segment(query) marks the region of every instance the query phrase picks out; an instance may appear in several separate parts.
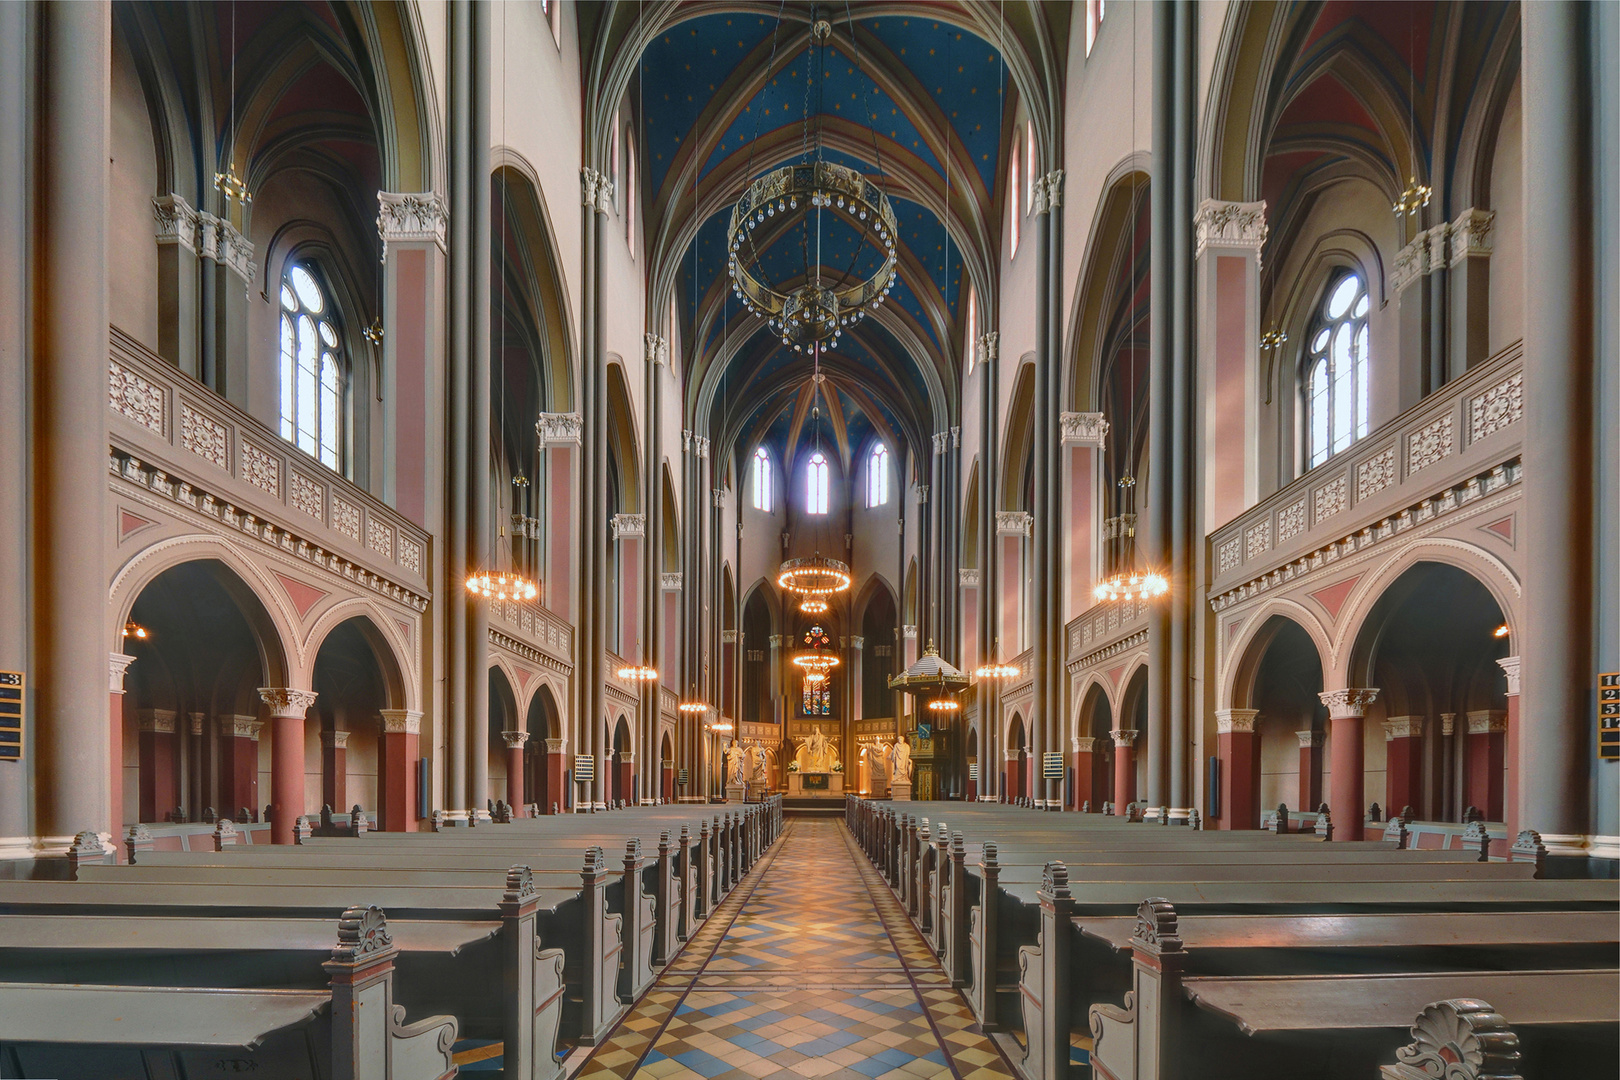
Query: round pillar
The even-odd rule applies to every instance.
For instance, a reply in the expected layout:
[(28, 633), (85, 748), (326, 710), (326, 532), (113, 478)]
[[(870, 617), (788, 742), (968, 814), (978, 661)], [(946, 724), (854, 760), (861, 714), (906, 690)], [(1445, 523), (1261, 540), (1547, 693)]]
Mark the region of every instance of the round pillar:
[(272, 772), (270, 813), (272, 843), (277, 844), (294, 844), (294, 824), (297, 817), (305, 812), (304, 797), (304, 729), (306, 713), (316, 700), (317, 694), (310, 690), (265, 687), (258, 690), (269, 710), (272, 738)]
[(1330, 725), (1329, 748), (1331, 776), (1329, 808), (1335, 824), (1335, 836), (1345, 840), (1363, 839), (1363, 823), (1365, 812), (1365, 759), (1363, 728), (1366, 708), (1377, 699), (1378, 688), (1347, 688), (1320, 693), (1319, 698), (1329, 709)]

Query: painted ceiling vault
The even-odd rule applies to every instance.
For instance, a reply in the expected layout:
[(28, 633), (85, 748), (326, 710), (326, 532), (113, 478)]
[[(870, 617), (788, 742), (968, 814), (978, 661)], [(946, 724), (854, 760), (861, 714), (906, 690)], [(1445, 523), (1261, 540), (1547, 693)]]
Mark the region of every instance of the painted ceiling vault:
[[(611, 5), (601, 13), (597, 74), (609, 86), (614, 69), (624, 72), (624, 99), (637, 119), (644, 173), (653, 311), (665, 310), (674, 297), (688, 413), (727, 452), (744, 458), (762, 441), (784, 456), (808, 446), (818, 410), (825, 449), (835, 447), (846, 465), (875, 436), (915, 457), (927, 454), (931, 435), (958, 423), (968, 292), (992, 295), (1005, 196), (998, 186), (1019, 98), (1014, 71), (1030, 69), (1029, 53), (1058, 49), (1037, 5), (1020, 5), (1012, 17), (958, 3), (746, 4), (698, 1), (656, 6)], [(732, 208), (749, 181), (776, 167), (819, 158), (858, 170), (887, 192), (898, 222), (897, 278), (885, 304), (822, 355), (827, 381), (819, 395), (810, 390), (810, 357), (787, 348), (736, 300), (726, 274), (726, 230)], [(882, 258), (847, 225), (822, 230), (819, 257), (807, 252), (794, 214), (756, 230), (758, 265), (778, 287), (803, 282), (808, 266), (864, 277)], [(825, 44), (813, 41), (811, 27), (817, 18), (832, 24)]]

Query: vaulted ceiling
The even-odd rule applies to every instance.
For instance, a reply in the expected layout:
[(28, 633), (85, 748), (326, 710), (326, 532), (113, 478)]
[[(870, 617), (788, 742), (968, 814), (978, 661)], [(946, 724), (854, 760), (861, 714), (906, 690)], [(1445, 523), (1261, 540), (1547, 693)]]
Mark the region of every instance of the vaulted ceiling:
[[(992, 296), (1003, 220), (1001, 178), (1021, 85), (1045, 85), (1068, 23), (1033, 4), (1008, 4), (1004, 10), (958, 3), (750, 3), (692, 0), (672, 5), (605, 5), (599, 9), (592, 77), (637, 120), (644, 177), (652, 312), (662, 312), (675, 299), (689, 417), (725, 451), (746, 455), (763, 440), (781, 454), (804, 444), (811, 398), (818, 398), (826, 444), (836, 442), (845, 460), (873, 435), (922, 450), (932, 433), (957, 423), (967, 289)], [(817, 157), (858, 170), (888, 193), (898, 224), (898, 279), (885, 305), (823, 355), (829, 381), (819, 396), (809, 393), (811, 361), (784, 346), (731, 295), (726, 270), (726, 228), (733, 205), (751, 180), (778, 166)], [(876, 266), (877, 256), (847, 227), (823, 229), (819, 259), (806, 256), (793, 222), (765, 230), (758, 263), (774, 282), (802, 282), (808, 265), (861, 276)], [(812, 42), (811, 25), (819, 17), (833, 26), (824, 48)], [(1029, 111), (1043, 134), (1051, 120), (1045, 109)], [(624, 98), (614, 97), (614, 70), (623, 72)]]

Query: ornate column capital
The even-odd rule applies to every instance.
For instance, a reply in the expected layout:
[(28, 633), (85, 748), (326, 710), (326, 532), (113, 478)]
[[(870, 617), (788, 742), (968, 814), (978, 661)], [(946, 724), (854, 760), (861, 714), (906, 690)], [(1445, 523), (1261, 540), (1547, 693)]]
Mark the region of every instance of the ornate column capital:
[(710, 440), (706, 437), (694, 434), (692, 438), (696, 450), (697, 456), (701, 459), (708, 459), (710, 450)]
[(129, 666), (135, 661), (136, 657), (126, 654), (111, 652), (109, 656), (108, 674), (109, 678), (109, 693), (124, 694), (124, 681), (126, 672)]
[(782, 647), (784, 640), (784, 635), (774, 634), (769, 636), (768, 643), (770, 648), (776, 649)]
[(174, 734), (176, 730), (177, 713), (173, 710), (159, 709), (141, 709), (138, 714), (139, 730), (144, 733)]
[(596, 201), (596, 191), (602, 175), (589, 166), (582, 166), (580, 171), (581, 177), (582, 205), (588, 208), (594, 208)]
[(505, 742), (507, 749), (522, 749), (530, 737), (530, 733), (523, 730), (504, 730), (500, 733)]
[(1102, 412), (1066, 412), (1060, 413), (1061, 437), (1064, 446), (1084, 446), (1102, 450), (1106, 449), (1106, 437), (1110, 427)]
[(645, 358), (647, 362), (656, 366), (664, 364), (668, 357), (668, 346), (666, 341), (662, 336), (651, 333), (644, 334), (645, 342)]
[(1425, 276), (1436, 268), (1434, 258), (1435, 252), (1434, 235), (1437, 231), (1440, 236), (1440, 266), (1444, 266), (1444, 238), (1449, 227), (1443, 224), (1432, 229), (1420, 232), (1410, 242), (1397, 252), (1388, 275), (1388, 287), (1391, 294), (1398, 294), (1409, 285)]
[(1033, 518), (1030, 513), (1022, 511), (996, 511), (996, 518), (997, 534), (1002, 536), (1013, 535), (1020, 535), (1027, 538), (1032, 536), (1033, 528)]
[(380, 710), (380, 718), (384, 734), (420, 734), (420, 726), (423, 713), (419, 710), (395, 709)]
[(189, 721), (190, 733), (195, 736), (200, 736), (205, 732), (207, 718), (207, 714), (203, 712), (193, 712), (189, 714)]
[(860, 635), (849, 637), (848, 642), (851, 649), (858, 651), (864, 651), (865, 637)]
[(576, 412), (568, 413), (540, 413), (537, 418), (536, 429), (542, 445), (561, 444), (579, 445), (582, 441), (582, 415)]
[(959, 585), (962, 587), (968, 587), (977, 588), (980, 584), (981, 577), (979, 568), (959, 568), (958, 574), (959, 578)]
[(323, 746), (336, 750), (346, 750), (346, 745), (351, 732), (343, 730), (322, 731), (321, 738)]
[(1441, 731), (1443, 736), (1452, 736), (1455, 732), (1456, 713), (1440, 713), (1441, 725)]
[(1128, 748), (1132, 746), (1134, 741), (1138, 734), (1138, 731), (1134, 729), (1116, 729), (1110, 732), (1116, 747)]
[(597, 214), (605, 216), (612, 212), (616, 189), (616, 182), (610, 177), (599, 172), (596, 187), (594, 208)]
[(1253, 733), (1259, 710), (1250, 709), (1218, 709), (1216, 713), (1217, 734)]
[(918, 626), (909, 624), (901, 626), (903, 640), (916, 640), (918, 637)]
[(1331, 719), (1364, 717), (1366, 708), (1377, 699), (1379, 688), (1348, 688), (1338, 690), (1322, 692), (1317, 696), (1328, 709)]
[(566, 754), (567, 740), (563, 738), (548, 738), (544, 740), (545, 744), (545, 752), (548, 754)]
[(198, 212), (178, 193), (156, 197), (152, 200), (156, 238), (159, 245), (178, 244), (194, 254), (197, 250), (198, 228)]
[(661, 586), (664, 591), (680, 591), (683, 587), (684, 576), (682, 572), (661, 572)]
[(960, 443), (961, 429), (959, 425), (950, 427), (951, 444), (953, 448), (960, 448)]
[(613, 516), (610, 523), (613, 539), (635, 538), (644, 536), (646, 519), (644, 514), (625, 514), (621, 513)]
[(1507, 695), (1516, 697), (1520, 692), (1520, 670), (1521, 658), (1517, 656), (1511, 656), (1497, 660), (1497, 664), (1501, 667), (1507, 677)]
[(257, 741), (264, 723), (253, 716), (227, 714), (216, 717), (216, 725), (219, 735), (226, 738), (246, 738)]
[(273, 717), (284, 718), (304, 719), (307, 711), (316, 702), (317, 696), (315, 691), (292, 688), (262, 687), (257, 690), (261, 698), (269, 708)]
[(1506, 731), (1507, 715), (1504, 710), (1476, 710), (1467, 713), (1467, 730), (1469, 735), (1480, 735), (1501, 733)]
[(379, 191), (377, 195), (379, 203), (379, 213), (376, 223), (383, 246), (383, 262), (387, 260), (388, 244), (396, 242), (434, 243), (441, 253), (447, 250), (446, 239), (449, 214), (448, 202), (436, 192), (408, 193), (395, 193)]
[(1325, 741), (1321, 733), (1314, 730), (1304, 730), (1296, 732), (1300, 748), (1307, 749), (1319, 747)]
[(1031, 212), (1038, 215), (1044, 214), (1061, 205), (1062, 183), (1065, 174), (1063, 170), (1055, 170), (1031, 180)]
[(721, 632), (721, 640), (722, 644), (735, 644), (738, 639), (738, 631), (734, 629), (723, 629)]
[(1073, 752), (1082, 753), (1090, 753), (1094, 752), (1095, 737), (1073, 737), (1071, 741)]
[(1469, 208), (1462, 212), (1450, 225), (1450, 252), (1449, 265), (1455, 266), (1471, 257), (1489, 257), (1494, 251), (1493, 233), (1495, 212)]
[(729, 493), (729, 489), (721, 487), (717, 487), (712, 489), (713, 502), (716, 508), (724, 509), (728, 503)]
[(913, 486), (913, 492), (915, 497), (915, 501), (920, 504), (926, 504), (928, 500), (929, 490), (929, 485), (923, 484), (917, 484)]
[(980, 362), (986, 363), (999, 357), (999, 333), (995, 331), (988, 331), (979, 338)]
[(1263, 200), (1255, 202), (1233, 202), (1206, 198), (1198, 208), (1194, 220), (1196, 240), (1195, 258), (1203, 255), (1207, 247), (1234, 248), (1254, 252), (1258, 263), (1269, 233), (1269, 227), (1266, 220), (1266, 204)]
[(1399, 738), (1421, 738), (1425, 724), (1425, 717), (1412, 715), (1391, 718), (1383, 722), (1386, 741), (1392, 741)]
[(253, 244), (227, 220), (204, 212), (197, 212), (198, 252), (204, 257), (225, 265), (245, 283), (251, 283), (256, 275)]
[(933, 451), (936, 456), (945, 454), (949, 448), (949, 432), (945, 431), (942, 431), (933, 433), (932, 438)]

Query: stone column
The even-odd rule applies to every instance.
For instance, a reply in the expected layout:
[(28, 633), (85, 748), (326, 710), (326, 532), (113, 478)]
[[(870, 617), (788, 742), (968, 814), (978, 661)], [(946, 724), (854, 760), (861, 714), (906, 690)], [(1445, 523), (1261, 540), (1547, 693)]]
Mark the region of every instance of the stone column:
[[(321, 738), (322, 746), (323, 804), (332, 807), (334, 812), (345, 812), (349, 807), (346, 784), (346, 745), (351, 732), (336, 730), (322, 732)], [(382, 788), (383, 778), (382, 760), (379, 754), (378, 763), (379, 796)]]
[(419, 744), (422, 713), (416, 710), (400, 709), (381, 710), (382, 742), (379, 758), (379, 792), (378, 825), (381, 830), (401, 832), (416, 831), (418, 816), (417, 763), (420, 757)]
[(1093, 544), (1094, 529), (1092, 524), (1098, 515), (1098, 491), (1102, 480), (1104, 455), (1109, 424), (1101, 412), (1063, 412), (1060, 419), (1064, 457), (1062, 520), (1067, 523), (1061, 557), (1064, 564), (1065, 614), (1074, 615), (1092, 604), (1091, 590), (1096, 579), (1098, 556)]
[[(634, 750), (625, 750), (613, 753), (609, 759), (618, 771), (616, 775), (617, 783), (623, 798), (627, 805), (633, 806), (638, 804), (638, 793), (636, 789), (634, 770)], [(610, 793), (608, 797), (612, 799), (611, 786), (607, 789)]]
[(139, 821), (153, 823), (167, 821), (169, 813), (178, 807), (178, 793), (175, 769), (175, 739), (177, 715), (175, 711), (162, 709), (142, 709), (139, 715)]
[(559, 738), (546, 738), (545, 745), (544, 765), (546, 778), (546, 792), (550, 802), (541, 802), (541, 813), (548, 815), (554, 812), (553, 803), (558, 813), (562, 812), (567, 804), (566, 779), (566, 756), (567, 740)]
[(506, 758), (507, 776), (505, 801), (510, 805), (515, 817), (526, 817), (525, 807), (524, 774), (524, 747), (529, 738), (529, 732), (521, 730), (503, 730), (502, 734), (506, 747)]
[(294, 688), (261, 687), (258, 692), (269, 710), (272, 735), (271, 830), (272, 842), (276, 844), (292, 844), (295, 819), (306, 812), (304, 743), (306, 715), (318, 696), (313, 691)]
[(1111, 732), (1115, 745), (1114, 776), (1114, 801), (1116, 814), (1123, 815), (1125, 804), (1136, 799), (1136, 771), (1133, 748), (1133, 744), (1138, 732), (1133, 729), (1116, 729)]
[(1073, 809), (1078, 810), (1086, 803), (1091, 802), (1093, 812), (1101, 810), (1094, 800), (1092, 776), (1094, 737), (1075, 737), (1071, 739), (1072, 749), (1071, 757), (1074, 779), (1074, 793), (1071, 801)]
[(1510, 839), (1518, 835), (1519, 779), (1519, 764), (1517, 738), (1519, 726), (1520, 658), (1513, 655), (1496, 661), (1505, 673), (1507, 682), (1505, 722), (1506, 728), (1503, 737), (1505, 761), (1505, 783), (1503, 811), (1507, 834)]
[[(1386, 797), (1385, 816), (1386, 820), (1402, 813), (1404, 807), (1411, 806), (1415, 810), (1422, 805), (1423, 784), (1422, 779), (1424, 717), (1409, 715), (1387, 719), (1383, 724), (1386, 741)], [(1309, 809), (1302, 804), (1301, 809)]]
[(1521, 724), (1518, 729), (1518, 827), (1539, 830), (1550, 853), (1583, 854), (1584, 835), (1590, 832), (1588, 791), (1591, 759), (1593, 620), (1592, 550), (1595, 453), (1593, 444), (1592, 223), (1588, 58), (1591, 6), (1567, 0), (1524, 5), (1522, 64), (1525, 198), (1525, 317), (1523, 387), (1524, 418), (1526, 612), (1522, 631), (1513, 635), (1522, 648)]
[(219, 740), (219, 778), (216, 809), (220, 817), (235, 819), (241, 807), (254, 808), (258, 806), (258, 775), (259, 739), (264, 723), (253, 716), (228, 714), (216, 718)]
[(1224, 709), (1216, 711), (1217, 751), (1222, 770), (1221, 811), (1221, 827), (1225, 829), (1254, 829), (1259, 827), (1259, 746), (1254, 730), (1258, 712), (1252, 709)]
[(111, 5), (103, 0), (36, 7), (38, 52), (35, 144), (33, 266), (32, 443), (28, 461), (8, 461), (7, 469), (31, 468), (32, 652), (34, 832), (47, 847), (64, 849), (78, 832), (106, 830), (110, 823), (107, 717), (106, 582), (102, 539), (107, 526), (107, 423), (109, 339), (106, 230), (110, 163)]
[(1297, 801), (1300, 808), (1319, 806), (1321, 800), (1321, 768), (1324, 739), (1323, 733), (1314, 730), (1296, 731), (1299, 745), (1299, 767)]
[(582, 436), (582, 419), (579, 413), (541, 413), (535, 423), (543, 461), (542, 470), (544, 486), (541, 503), (545, 526), (545, 547), (541, 555), (545, 576), (540, 600), (549, 610), (570, 622), (574, 621), (575, 601), (573, 589), (576, 581), (574, 551), (577, 527), (577, 467)]
[(1378, 688), (1347, 688), (1320, 693), (1320, 700), (1328, 707), (1331, 725), (1329, 746), (1332, 783), (1328, 803), (1335, 825), (1336, 837), (1345, 840), (1361, 840), (1366, 811), (1363, 724), (1366, 708), (1375, 701), (1379, 692)]
[(188, 821), (200, 821), (202, 808), (208, 803), (210, 787), (208, 773), (211, 765), (210, 744), (207, 734), (209, 727), (207, 713), (198, 711), (190, 713), (187, 751), (189, 763), (188, 794), (187, 799)]
[(1505, 739), (1508, 725), (1505, 710), (1481, 710), (1468, 712), (1467, 767), (1467, 803), (1480, 809), (1488, 821), (1502, 821), (1504, 817), (1504, 789)]
[[(496, 556), (496, 538), (491, 533), (491, 375), (492, 363), (491, 318), (491, 183), (491, 4), (475, 2), (472, 6), (473, 53), (471, 159), (470, 332), (468, 480), (469, 490), (467, 527), (473, 557), (492, 569)], [(492, 796), (489, 771), (489, 603), (472, 603), (467, 620), (467, 688), (468, 796), (466, 807), (470, 815), (485, 813), (486, 802)], [(468, 595), (457, 587), (457, 596), (465, 601)]]
[(1259, 412), (1263, 377), (1260, 368), (1260, 280), (1263, 250), (1268, 236), (1265, 202), (1227, 202), (1208, 198), (1199, 205), (1195, 220), (1198, 310), (1199, 403), (1201, 516), (1208, 530), (1219, 528), (1256, 501), (1259, 490)]
[(124, 802), (123, 797), (124, 771), (123, 745), (125, 693), (125, 675), (128, 668), (135, 660), (134, 656), (115, 652), (109, 654), (108, 671), (110, 752), (109, 787), (109, 823), (112, 836), (116, 840), (123, 835)]
[(1460, 748), (1460, 733), (1457, 728), (1457, 715), (1453, 713), (1441, 713), (1441, 753), (1440, 758), (1441, 780), (1441, 796), (1437, 817), (1442, 820), (1460, 821), (1462, 803), (1461, 763), (1463, 758)]

